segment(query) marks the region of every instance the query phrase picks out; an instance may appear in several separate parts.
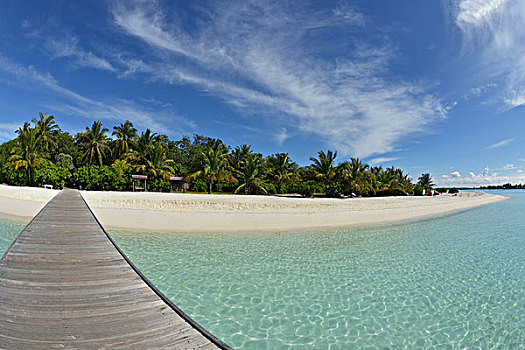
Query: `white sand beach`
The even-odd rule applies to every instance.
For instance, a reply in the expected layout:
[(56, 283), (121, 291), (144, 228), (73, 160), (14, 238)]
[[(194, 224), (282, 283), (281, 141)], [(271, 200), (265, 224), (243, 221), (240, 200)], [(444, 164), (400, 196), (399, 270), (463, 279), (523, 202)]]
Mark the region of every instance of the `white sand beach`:
[[(226, 232), (275, 231), (316, 228), (324, 228), (397, 222), (450, 213), (492, 203), (506, 199), (508, 197), (479, 193), (462, 193), (458, 196), (446, 195), (431, 197), (398, 197), (342, 199), (322, 198), (288, 198), (272, 196), (257, 196), (223, 195), (115, 192), (80, 191), (105, 228), (115, 229), (165, 232)], [(0, 186), (0, 217), (29, 221), (58, 191), (39, 188)]]
[(58, 190), (30, 187), (17, 187), (4, 185), (0, 185), (0, 217), (23, 221), (30, 221), (44, 206), (50, 200), (59, 192)]
[(462, 193), (458, 196), (446, 195), (431, 197), (397, 197), (344, 199), (322, 198), (288, 198), (268, 196), (213, 195), (189, 194), (110, 192), (89, 192), (83, 191), (82, 194), (103, 225), (108, 229), (113, 229), (168, 232), (226, 232), (275, 231), (316, 228), (324, 228), (397, 222), (450, 213), (492, 203), (506, 199), (507, 197), (482, 193)]

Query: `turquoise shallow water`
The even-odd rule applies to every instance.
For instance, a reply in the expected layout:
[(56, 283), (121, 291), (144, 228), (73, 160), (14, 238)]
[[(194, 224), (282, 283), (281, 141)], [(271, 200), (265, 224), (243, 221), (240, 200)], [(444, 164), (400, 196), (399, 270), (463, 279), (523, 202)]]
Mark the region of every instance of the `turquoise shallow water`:
[(219, 337), (236, 348), (263, 349), (402, 347), (418, 348), (451, 345), (457, 348), (487, 347), (520, 348), (525, 342), (525, 191), (503, 192), (512, 196), (510, 200), (452, 215), (406, 224), (306, 232), (293, 232), (269, 234), (165, 234), (112, 232), (119, 245), (151, 280), (182, 309)]
[(520, 348), (525, 342), (525, 192), (504, 192), (513, 199), (461, 213), (408, 224), (320, 231), (266, 234), (165, 234), (112, 232), (119, 245), (151, 280), (182, 309), (219, 337), (236, 348), (263, 349), (402, 347), (418, 348), (451, 345), (458, 348), (485, 347)]
[[(167, 234), (111, 232), (118, 244), (147, 276), (182, 309), (217, 336), (236, 348), (257, 349), (312, 349), (401, 348), (440, 348), (441, 344), (448, 348), (523, 348), (525, 339), (525, 191), (502, 192), (513, 197), (510, 200), (452, 215), (406, 224), (319, 231), (253, 234)], [(0, 250), (5, 251), (23, 225), (0, 221)]]
[(25, 226), (25, 224), (16, 221), (12, 221), (4, 219), (0, 219), (0, 258), (1, 258), (15, 239)]

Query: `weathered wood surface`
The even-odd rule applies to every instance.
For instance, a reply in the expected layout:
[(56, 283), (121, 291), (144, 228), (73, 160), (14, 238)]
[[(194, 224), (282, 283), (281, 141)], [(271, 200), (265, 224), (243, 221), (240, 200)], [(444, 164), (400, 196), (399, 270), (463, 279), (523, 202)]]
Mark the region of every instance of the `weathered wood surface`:
[(21, 233), (0, 262), (0, 348), (12, 349), (31, 348), (45, 349), (56, 348), (155, 348), (206, 349), (229, 348), (181, 312), (153, 287), (118, 250), (95, 218), (77, 190), (64, 190), (54, 197)]

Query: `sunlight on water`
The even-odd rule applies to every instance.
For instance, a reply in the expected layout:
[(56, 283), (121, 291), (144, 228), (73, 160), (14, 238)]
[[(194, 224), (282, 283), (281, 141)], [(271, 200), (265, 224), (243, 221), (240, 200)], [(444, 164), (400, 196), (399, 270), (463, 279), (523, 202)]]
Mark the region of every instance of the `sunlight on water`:
[(236, 348), (300, 349), (306, 348), (423, 347), (445, 344), (464, 348), (484, 345), (517, 348), (525, 343), (525, 214), (525, 192), (504, 192), (512, 196), (511, 200), (453, 215), (409, 224), (321, 231), (266, 234), (165, 234), (112, 232), (119, 245), (151, 280), (181, 308), (217, 336)]

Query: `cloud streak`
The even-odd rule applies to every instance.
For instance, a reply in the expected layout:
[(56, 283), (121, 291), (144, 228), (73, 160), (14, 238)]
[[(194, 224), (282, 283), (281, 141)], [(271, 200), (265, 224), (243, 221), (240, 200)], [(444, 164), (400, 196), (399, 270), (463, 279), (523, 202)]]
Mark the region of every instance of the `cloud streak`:
[[(409, 135), (425, 132), (432, 123), (444, 116), (446, 112), (438, 98), (428, 93), (422, 83), (403, 81), (389, 77), (389, 66), (396, 53), (388, 43), (380, 46), (367, 44), (359, 38), (367, 21), (365, 16), (355, 8), (348, 5), (340, 6), (328, 13), (312, 13), (307, 9), (299, 7), (289, 8), (279, 3), (263, 2), (228, 2), (204, 8), (196, 7), (200, 20), (193, 23), (191, 34), (185, 30), (184, 16), (168, 15), (159, 4), (149, 1), (117, 4), (113, 12), (115, 26), (126, 34), (140, 40), (147, 48), (138, 65), (135, 59), (129, 74), (145, 74), (148, 79), (161, 80), (170, 84), (189, 84), (221, 98), (236, 108), (263, 118), (268, 118), (279, 128), (288, 130), (285, 135), (297, 133), (318, 135), (331, 147), (363, 157), (392, 151), (398, 143)], [(338, 39), (344, 34), (353, 39), (327, 46), (318, 33), (327, 28), (338, 31)], [(343, 52), (335, 60), (323, 58), (323, 54), (335, 48)], [(276, 138), (276, 142), (281, 142), (284, 138)]]
[(507, 109), (525, 105), (525, 47), (523, 43), (525, 39), (525, 0), (489, 0), (485, 1), (473, 0), (454, 0), (453, 10), (456, 25), (461, 31), (467, 51), (473, 52), (478, 61), (476, 72), (483, 71), (483, 75), (491, 79), (502, 78), (504, 83), (500, 90), (501, 98)]
[(60, 85), (52, 75), (40, 73), (33, 65), (26, 67), (18, 64), (0, 54), (0, 70), (15, 78), (18, 84), (28, 88), (35, 87), (45, 87), (54, 93), (53, 103), (47, 103), (46, 107), (72, 115), (91, 119), (95, 118), (121, 122), (127, 119), (132, 120), (138, 127), (154, 129), (159, 132), (176, 135), (196, 127), (194, 121), (177, 116), (174, 111), (169, 108), (148, 107), (147, 105), (140, 105), (133, 101), (122, 99), (113, 99), (109, 101), (97, 100), (83, 96)]
[(401, 159), (398, 157), (377, 157), (379, 158), (374, 158), (370, 160), (370, 163), (376, 165), (374, 164), (379, 164), (389, 162), (390, 162)]
[(512, 143), (517, 138), (513, 137), (515, 138), (511, 138), (500, 141), (490, 145), (485, 148), (487, 149), (494, 149), (506, 146)]
[(44, 42), (44, 47), (52, 59), (65, 58), (71, 58), (76, 66), (81, 67), (89, 67), (102, 70), (115, 71), (115, 69), (108, 60), (97, 56), (91, 52), (87, 52), (80, 47), (78, 43), (78, 39), (75, 37), (66, 37), (64, 38), (49, 38)]

